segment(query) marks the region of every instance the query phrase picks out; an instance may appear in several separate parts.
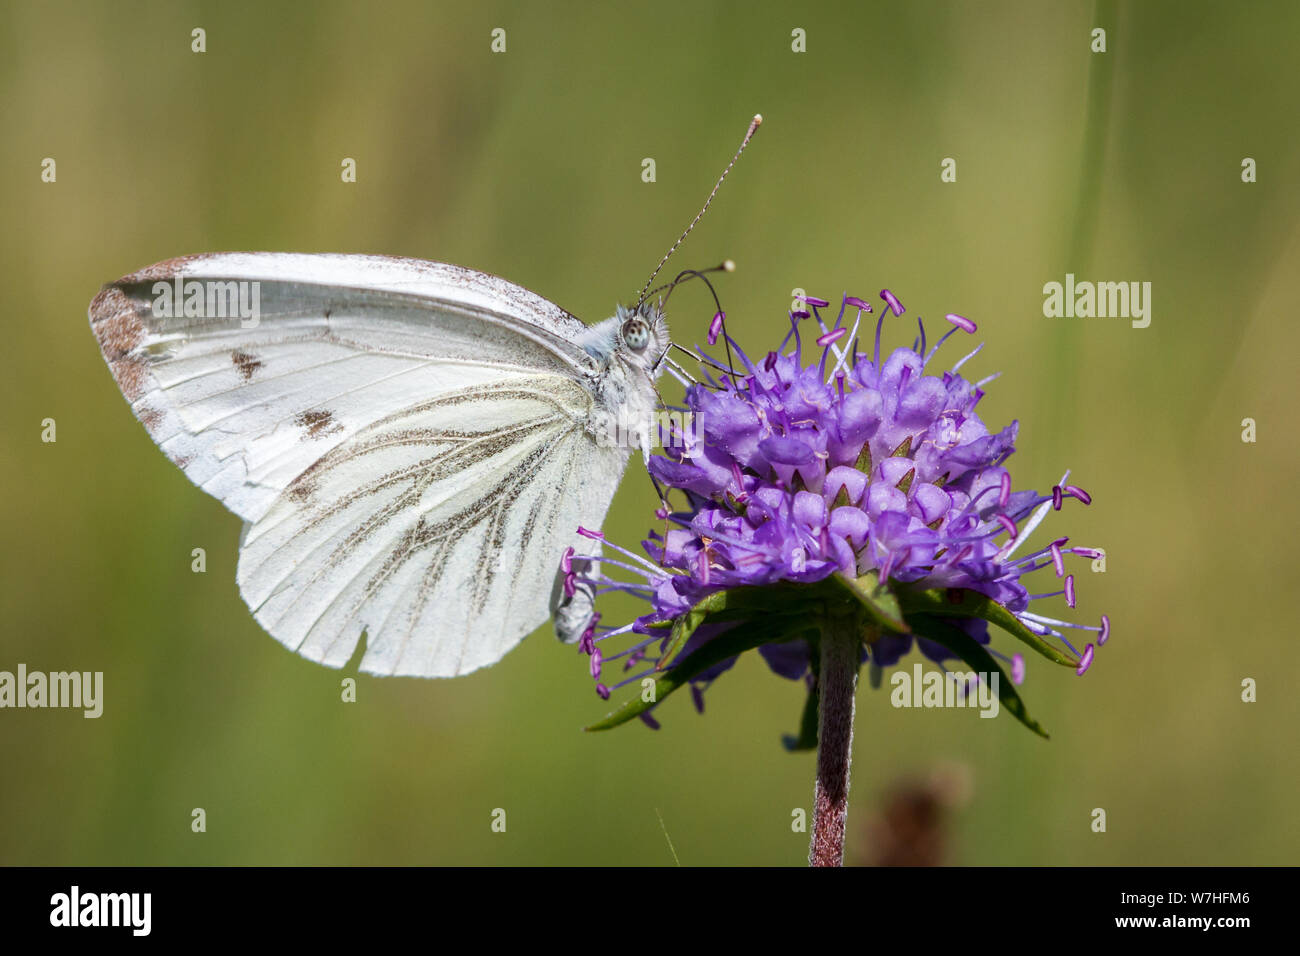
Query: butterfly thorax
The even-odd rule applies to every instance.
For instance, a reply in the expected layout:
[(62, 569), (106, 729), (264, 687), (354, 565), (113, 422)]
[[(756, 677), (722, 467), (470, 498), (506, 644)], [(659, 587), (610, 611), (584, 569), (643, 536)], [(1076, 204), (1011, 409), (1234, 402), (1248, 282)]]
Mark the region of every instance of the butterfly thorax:
[(634, 309), (618, 306), (615, 316), (597, 324), (577, 343), (596, 359), (601, 367), (591, 386), (595, 402), (587, 429), (600, 444), (630, 449), (639, 447), (647, 458), (656, 438), (656, 413), (661, 401), (654, 383), (660, 373), (670, 341), (666, 319), (658, 306), (645, 303)]

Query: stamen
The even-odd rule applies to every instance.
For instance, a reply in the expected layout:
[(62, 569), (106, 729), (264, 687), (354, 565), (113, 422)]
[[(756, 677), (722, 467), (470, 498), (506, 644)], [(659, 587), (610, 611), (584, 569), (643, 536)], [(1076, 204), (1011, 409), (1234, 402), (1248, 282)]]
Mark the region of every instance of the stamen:
[(707, 338), (708, 343), (711, 347), (716, 344), (719, 333), (722, 331), (725, 318), (725, 312), (719, 311), (714, 314), (709, 326)]
[(863, 300), (854, 296), (846, 296), (843, 302), (847, 305), (868, 313), (872, 312), (872, 306)]
[(999, 500), (999, 507), (1005, 509), (1009, 502), (1011, 487), (1011, 480), (1009, 472), (1003, 471), (1000, 478)]
[(1016, 615), (1029, 630), (1041, 636), (1051, 636), (1059, 639), (1072, 654), (1079, 655), (1078, 651), (1061, 632), (1027, 618), (1023, 613)]
[[(861, 320), (861, 313), (858, 313), (848, 333), (854, 340), (849, 350), (841, 355), (837, 348), (834, 349), (837, 355), (837, 362), (832, 372), (837, 373), (844, 367), (846, 359), (852, 359), (856, 363), (856, 338)], [(837, 318), (837, 328), (840, 322)]]
[(743, 475), (740, 469), (739, 463), (733, 460), (732, 465), (732, 471), (736, 484), (736, 491), (735, 496), (738, 501), (743, 501), (748, 497), (748, 493), (744, 489)]
[(830, 304), (828, 301), (814, 296), (805, 295), (797, 297), (807, 304), (815, 308), (826, 307)]
[(945, 317), (950, 323), (968, 333), (973, 335), (977, 330), (977, 326), (975, 322), (963, 316), (949, 312)]
[(1072, 485), (1066, 485), (1064, 491), (1082, 502), (1085, 506), (1090, 505), (1092, 500), (1090, 495), (1080, 487)]
[(941, 337), (929, 351), (926, 355), (921, 366), (925, 367), (929, 361), (949, 337), (957, 331), (956, 329), (950, 329), (941, 336)]
[(1052, 488), (1052, 508), (1056, 511), (1060, 511), (1062, 506), (1063, 498), (1061, 486), (1057, 485)]
[(1101, 628), (1097, 642), (1099, 646), (1105, 644), (1109, 638), (1110, 632), (1110, 618), (1104, 613), (1101, 617)]
[[(629, 564), (607, 556), (602, 556), (600, 560), (604, 566), (617, 567), (632, 573), (644, 576), (650, 581), (664, 577), (663, 569), (647, 563), (644, 558), (631, 552), (630, 557), (637, 561), (637, 565)], [(627, 585), (635, 587), (639, 585)]]
[[(605, 541), (605, 546), (611, 548), (615, 551), (624, 555), (646, 570), (639, 572), (645, 575), (645, 571), (649, 571), (647, 578), (656, 579), (663, 576), (664, 569), (650, 562), (642, 555), (609, 541)], [(597, 555), (585, 556), (597, 560), (602, 560), (617, 563)], [(632, 568), (628, 570), (637, 571)]]
[(844, 327), (840, 327), (829, 332), (816, 339), (818, 346), (825, 348), (849, 334), (849, 329)]
[(958, 517), (964, 517), (971, 513), (980, 500), (988, 494), (995, 490), (991, 487), (987, 487), (978, 494), (973, 497), (966, 505)]
[(875, 339), (873, 363), (876, 367), (878, 374), (880, 370), (880, 346), (882, 329), (884, 320), (889, 310), (887, 309), (882, 311), (878, 318)]
[(1067, 604), (1072, 610), (1076, 605), (1076, 600), (1074, 580), (1074, 575), (1070, 574), (1065, 579), (1065, 583), (1064, 592)]
[(1092, 644), (1088, 644), (1085, 649), (1078, 666), (1076, 669), (1076, 675), (1081, 676), (1088, 670), (1092, 662), (1094, 654), (1094, 648)]
[(896, 315), (901, 317), (904, 314), (905, 310), (901, 303), (893, 293), (887, 289), (882, 289), (880, 293), (881, 298), (886, 302), (890, 309)]
[(956, 363), (955, 363), (951, 370), (954, 374), (970, 359), (980, 352), (984, 348), (984, 343), (982, 343)]
[(1039, 624), (1098, 632), (1102, 629), (1094, 625), (1087, 625), (1074, 622), (1064, 621), (1026, 611), (1018, 612), (1017, 616), (1026, 621), (1031, 621)]

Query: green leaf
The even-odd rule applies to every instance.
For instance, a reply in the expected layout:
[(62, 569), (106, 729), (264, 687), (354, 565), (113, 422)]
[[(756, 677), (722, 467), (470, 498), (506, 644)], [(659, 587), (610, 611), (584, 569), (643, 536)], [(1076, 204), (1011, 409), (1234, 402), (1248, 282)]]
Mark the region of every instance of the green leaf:
[(746, 651), (768, 643), (790, 641), (816, 635), (816, 630), (809, 627), (809, 620), (806, 614), (797, 616), (774, 616), (740, 625), (716, 637), (697, 649), (683, 660), (655, 677), (646, 676), (655, 684), (652, 700), (646, 700), (643, 692), (638, 694), (602, 720), (585, 729), (591, 731), (610, 729), (636, 717), (646, 711), (689, 682), (691, 678), (719, 663)]
[(733, 594), (729, 591), (720, 591), (707, 596), (674, 621), (669, 642), (661, 657), (660, 668), (666, 667), (684, 646), (693, 632), (700, 626), (711, 611), (720, 610), (726, 607), (726, 602)]
[(947, 589), (913, 590), (903, 588), (896, 592), (904, 617), (916, 628), (916, 616), (974, 617), (982, 619), (1003, 629), (1051, 661), (1077, 669), (1079, 661), (1049, 644), (1032, 632), (1006, 608), (985, 595), (968, 589)]
[(878, 571), (873, 570), (855, 580), (843, 576), (838, 573), (831, 575), (830, 580), (836, 580), (855, 600), (857, 605), (877, 627), (895, 633), (909, 633), (910, 629), (904, 617), (897, 598), (889, 588), (879, 588)]
[(807, 615), (807, 607), (798, 603), (798, 599), (822, 601), (822, 596), (810, 586), (783, 583), (764, 586), (743, 586), (713, 593), (705, 597), (673, 622), (671, 635), (661, 659), (660, 669), (666, 669), (685, 646), (691, 636), (704, 622), (715, 623), (753, 617), (763, 617), (774, 614)]
[(811, 750), (816, 749), (818, 740), (819, 720), (819, 690), (815, 683), (813, 687), (809, 692), (802, 712), (799, 731), (797, 735), (783, 735), (782, 740), (785, 749), (792, 752)]
[(998, 693), (1001, 705), (1030, 730), (1046, 739), (1050, 737), (1039, 723), (1031, 718), (1012, 681), (984, 646), (960, 629), (936, 617), (923, 614), (912, 622), (916, 634), (939, 644), (956, 654), (972, 669), (985, 675), (999, 674)]

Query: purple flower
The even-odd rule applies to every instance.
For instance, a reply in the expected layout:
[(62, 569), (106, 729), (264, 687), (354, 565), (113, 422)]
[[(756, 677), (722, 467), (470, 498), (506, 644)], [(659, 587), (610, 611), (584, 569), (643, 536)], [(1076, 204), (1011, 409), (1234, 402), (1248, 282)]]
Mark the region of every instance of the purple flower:
[[(941, 346), (956, 332), (975, 333), (975, 322), (955, 313), (945, 316), (952, 327), (928, 349), (923, 322), (914, 346), (881, 354), (881, 336), (887, 317), (896, 322), (905, 310), (895, 294), (883, 289), (872, 349), (859, 351), (859, 324), (871, 308), (865, 300), (845, 296), (831, 327), (819, 314), (827, 301), (804, 295), (809, 312), (791, 312), (791, 328), (778, 348), (755, 362), (727, 334), (718, 313), (708, 332), (712, 344), (720, 331), (740, 368), (730, 370), (722, 358), (704, 357), (703, 381), (688, 384), (685, 402), (703, 440), (650, 458), (649, 471), (680, 503), (660, 512), (666, 532), (651, 531), (639, 554), (606, 541), (601, 565), (565, 560), (565, 594), (623, 591), (647, 601), (647, 612), (617, 627), (592, 620), (581, 642), (602, 695), (666, 671), (743, 624), (752, 629), (764, 614), (713, 620), (693, 631), (684, 645), (673, 646), (672, 629), (707, 598), (739, 588), (817, 584), (833, 577), (878, 585), (896, 600), (919, 593), (984, 596), (1001, 607), (1030, 640), (1054, 639), (1070, 651), (1081, 675), (1094, 658), (1092, 643), (1077, 651), (1065, 631), (1098, 632), (1098, 647), (1109, 637), (1108, 617), (1098, 626), (1068, 622), (1029, 609), (1036, 602), (1063, 595), (1070, 609), (1077, 603), (1075, 578), (1064, 569), (1066, 556), (1100, 557), (1100, 551), (1068, 545), (1064, 537), (1034, 547), (1027, 543), (1049, 510), (1059, 510), (1067, 498), (1090, 504), (1088, 493), (1063, 478), (1048, 494), (1015, 490), (1005, 463), (1014, 450), (1018, 424), (990, 432), (976, 410), (990, 378), (973, 384), (958, 372), (983, 346), (940, 372), (931, 363)], [(940, 666), (957, 655), (943, 643), (904, 625), (867, 632), (862, 655), (874, 670), (892, 666), (914, 648)], [(784, 635), (759, 648), (772, 671), (791, 679), (806, 678), (814, 659), (808, 641)], [(948, 615), (942, 608), (925, 613), (983, 647), (991, 642), (985, 615)], [(692, 674), (689, 681), (699, 708), (702, 690), (736, 661), (731, 654)], [(1024, 578), (1049, 567), (1060, 587), (1031, 595)], [(1024, 658), (989, 651), (1009, 665), (1016, 684), (1024, 678)]]

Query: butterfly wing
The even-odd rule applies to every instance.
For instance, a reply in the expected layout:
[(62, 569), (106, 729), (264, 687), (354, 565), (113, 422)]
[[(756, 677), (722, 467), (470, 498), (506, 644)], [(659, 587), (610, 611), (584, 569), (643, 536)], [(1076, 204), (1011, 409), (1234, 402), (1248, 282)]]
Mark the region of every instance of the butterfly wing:
[(545, 619), (558, 557), (579, 523), (600, 524), (621, 475), (626, 453), (597, 444), (587, 431), (598, 364), (573, 342), (588, 326), (541, 298), (501, 279), (453, 266), (384, 257), (217, 253), (162, 263), (107, 286), (91, 303), (90, 321), (119, 386), (156, 442), (192, 480), (250, 523), (241, 546), (238, 583), (255, 616), (278, 640), (308, 657), (337, 667), (349, 659), (364, 629), (369, 637), (362, 667), (375, 673), (453, 676), (493, 662)]
[[(385, 257), (250, 253), (194, 256), (161, 263), (106, 286), (90, 305), (90, 322), (117, 382), (138, 417), (162, 449), (197, 484), (246, 520), (256, 520), (299, 473), (360, 429), (401, 408), (445, 392), (491, 384), (521, 373), (544, 371), (566, 377), (595, 376), (593, 359), (569, 341), (588, 326), (540, 297), (495, 277), (454, 266)], [(192, 303), (184, 287), (207, 293), (233, 284), (258, 314), (245, 320), (222, 294)], [(170, 297), (171, 315), (159, 315), (158, 299), (180, 280), (183, 295)]]
[(580, 385), (556, 376), (534, 376), (435, 398), (384, 419), (333, 450), (292, 483), (261, 520), (249, 527), (241, 544), (238, 577), (241, 591), (261, 624), (287, 646), (312, 659), (337, 667), (351, 658), (363, 629), (368, 637), (361, 669), (382, 675), (455, 676), (495, 662), (546, 618), (562, 547), (577, 542), (575, 528), (603, 518), (627, 456), (616, 449), (599, 447), (575, 423), (590, 399)]

